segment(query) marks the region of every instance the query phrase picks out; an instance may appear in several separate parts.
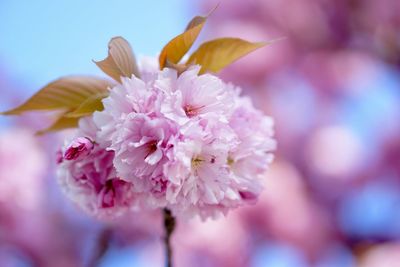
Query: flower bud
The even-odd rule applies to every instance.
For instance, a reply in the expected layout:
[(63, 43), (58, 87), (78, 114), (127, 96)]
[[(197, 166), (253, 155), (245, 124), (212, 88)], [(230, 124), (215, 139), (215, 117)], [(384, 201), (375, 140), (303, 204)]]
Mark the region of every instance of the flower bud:
[(84, 157), (88, 155), (93, 148), (94, 146), (93, 142), (88, 138), (84, 137), (79, 137), (75, 139), (74, 139), (65, 151), (64, 155), (64, 159), (67, 160), (75, 160), (81, 157)]

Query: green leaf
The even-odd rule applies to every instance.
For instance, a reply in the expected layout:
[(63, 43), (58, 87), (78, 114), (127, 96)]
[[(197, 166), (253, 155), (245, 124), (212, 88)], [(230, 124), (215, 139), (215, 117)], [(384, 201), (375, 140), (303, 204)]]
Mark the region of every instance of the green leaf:
[(80, 106), (86, 99), (96, 94), (104, 92), (108, 92), (108, 87), (113, 86), (109, 81), (89, 76), (67, 76), (54, 81), (48, 84), (24, 103), (18, 107), (2, 113), (4, 115), (17, 115), (29, 111), (39, 111), (62, 110), (69, 111), (74, 110)]
[(162, 50), (159, 57), (159, 61), (160, 69), (162, 69), (167, 65), (167, 61), (173, 64), (177, 64), (182, 58), (189, 50), (198, 36), (206, 21), (207, 17), (197, 16), (191, 20), (183, 33), (177, 36), (167, 43)]
[(51, 132), (57, 131), (69, 128), (74, 128), (78, 126), (79, 118), (68, 118), (64, 116), (61, 116), (50, 126), (48, 128), (41, 130), (36, 133), (36, 135), (42, 135), (46, 133)]
[(134, 75), (139, 78), (140, 74), (133, 51), (128, 41), (121, 37), (115, 37), (110, 40), (108, 47), (108, 57), (101, 61), (93, 61), (103, 72), (111, 77), (118, 82), (121, 82), (121, 77), (130, 77)]
[(103, 110), (103, 106), (102, 99), (108, 96), (110, 92), (103, 92), (96, 94), (86, 99), (78, 108), (73, 111), (69, 113), (65, 114), (65, 117), (73, 118), (77, 118), (90, 115), (95, 111), (99, 111)]
[(202, 66), (199, 75), (208, 71), (214, 72), (218, 72), (228, 65), (253, 51), (266, 45), (268, 43), (253, 43), (237, 38), (221, 38), (213, 40), (204, 43), (192, 54), (186, 64), (198, 64)]

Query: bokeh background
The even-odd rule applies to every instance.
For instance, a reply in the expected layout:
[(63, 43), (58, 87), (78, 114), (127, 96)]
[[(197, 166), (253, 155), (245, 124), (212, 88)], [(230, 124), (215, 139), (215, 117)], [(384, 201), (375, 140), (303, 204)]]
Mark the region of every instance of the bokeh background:
[[(208, 13), (219, 1), (220, 5), (209, 19), (200, 38), (204, 40), (225, 36), (241, 37), (253, 41), (281, 39), (226, 68), (221, 74), (222, 79), (241, 85), (244, 94), (251, 95), (257, 107), (275, 118), (278, 147), (275, 161), (265, 179), (266, 189), (257, 205), (240, 209), (217, 221), (180, 223), (174, 238), (176, 266), (327, 267), (400, 267), (400, 2), (395, 0), (264, 0), (186, 1), (182, 0), (158, 1), (101, 0), (91, 1), (1, 0), (0, 8), (0, 110), (5, 110), (19, 104), (51, 80), (67, 74), (102, 74), (90, 60), (105, 58), (108, 39), (120, 34), (130, 41), (137, 55), (156, 56), (166, 42), (184, 29), (191, 16)], [(21, 117), (0, 117), (0, 267), (57, 266), (63, 267), (86, 266), (96, 252), (96, 244), (104, 242), (108, 250), (98, 266), (163, 266), (163, 255), (160, 239), (162, 234), (160, 213), (139, 213), (114, 223), (100, 223), (88, 217), (71, 205), (62, 195), (55, 181), (55, 152), (68, 132), (35, 137), (34, 132), (50, 123), (51, 118), (28, 115)]]

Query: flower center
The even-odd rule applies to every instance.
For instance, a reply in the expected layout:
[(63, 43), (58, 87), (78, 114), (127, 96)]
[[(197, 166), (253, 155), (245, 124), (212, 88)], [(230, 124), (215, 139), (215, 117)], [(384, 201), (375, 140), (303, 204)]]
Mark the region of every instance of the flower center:
[(199, 168), (202, 163), (205, 160), (198, 156), (193, 158), (192, 159), (191, 164), (193, 169), (195, 169)]
[(145, 159), (146, 158), (157, 150), (157, 141), (154, 140), (154, 141), (149, 142), (147, 145), (147, 154), (145, 155)]
[(191, 105), (185, 105), (183, 109), (184, 109), (186, 115), (190, 118), (195, 116), (198, 115), (200, 109), (204, 107), (204, 106), (199, 107), (195, 107)]

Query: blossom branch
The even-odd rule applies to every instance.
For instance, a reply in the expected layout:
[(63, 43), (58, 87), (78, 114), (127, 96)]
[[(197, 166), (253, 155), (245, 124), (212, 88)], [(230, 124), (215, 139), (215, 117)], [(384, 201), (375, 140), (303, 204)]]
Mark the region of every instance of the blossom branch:
[(166, 266), (168, 267), (172, 267), (172, 256), (173, 252), (170, 240), (173, 232), (175, 228), (176, 222), (170, 210), (165, 208), (163, 211), (165, 233), (164, 242), (166, 253), (166, 262), (167, 262)]

